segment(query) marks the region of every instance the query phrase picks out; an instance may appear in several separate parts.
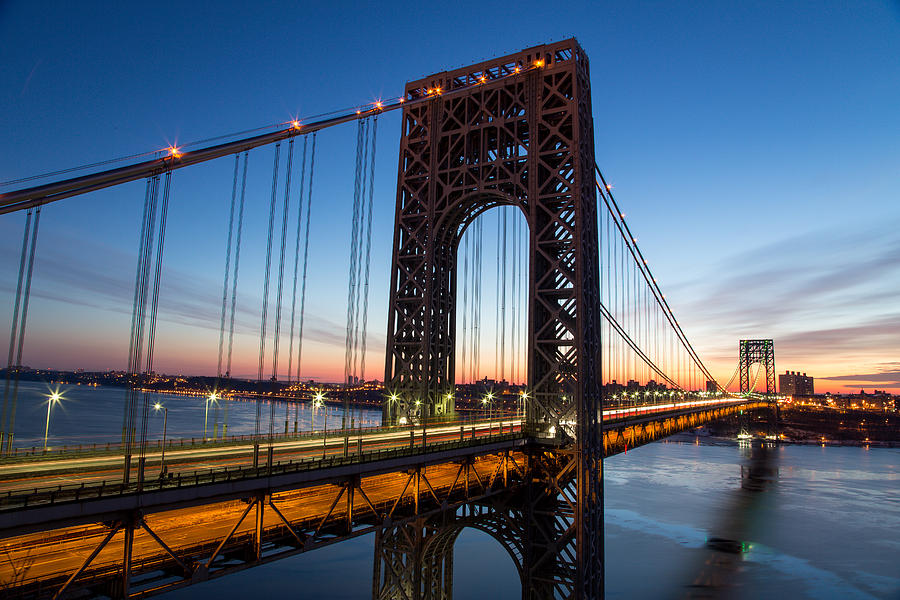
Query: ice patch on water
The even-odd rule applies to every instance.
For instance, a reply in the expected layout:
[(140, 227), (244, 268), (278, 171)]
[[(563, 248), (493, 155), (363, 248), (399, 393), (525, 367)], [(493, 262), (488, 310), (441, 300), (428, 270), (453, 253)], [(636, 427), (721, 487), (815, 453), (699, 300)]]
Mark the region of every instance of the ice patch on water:
[(633, 511), (625, 509), (612, 509), (606, 508), (605, 513), (611, 523), (617, 526), (636, 531), (666, 538), (686, 547), (697, 548), (701, 547), (706, 543), (707, 535), (705, 531), (685, 525), (665, 523), (652, 519)]
[[(868, 600), (876, 597), (834, 573), (814, 566), (804, 559), (788, 555), (758, 543), (751, 543), (749, 552), (743, 555), (745, 560), (778, 570), (789, 577), (798, 579), (804, 583), (811, 598), (824, 598), (837, 597), (850, 600)], [(660, 522), (631, 510), (606, 508), (605, 512), (611, 525), (667, 539), (687, 548), (700, 548), (706, 545), (708, 535), (706, 531), (686, 525)], [(900, 590), (900, 579), (858, 571), (855, 575), (861, 585), (880, 595), (886, 595)]]
[[(788, 555), (758, 543), (752, 543), (750, 552), (745, 555), (745, 560), (773, 568), (791, 577), (804, 581), (811, 598), (820, 598), (839, 597), (843, 599), (854, 599), (867, 600), (875, 597), (834, 573), (814, 566), (804, 559)], [(900, 583), (897, 579), (857, 571), (856, 576), (865, 581), (867, 586), (879, 592), (895, 590)]]

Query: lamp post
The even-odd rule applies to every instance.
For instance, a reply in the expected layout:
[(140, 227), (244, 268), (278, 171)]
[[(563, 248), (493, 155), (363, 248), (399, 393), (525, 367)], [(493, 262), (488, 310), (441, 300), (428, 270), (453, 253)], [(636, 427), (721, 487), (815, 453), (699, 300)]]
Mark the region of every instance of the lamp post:
[(167, 427), (167, 407), (158, 402), (154, 404), (154, 409), (158, 412), (161, 408), (164, 413), (164, 426), (162, 442), (162, 446), (160, 468), (160, 475), (161, 479), (166, 473), (165, 462), (166, 439)]
[(208, 415), (209, 403), (217, 401), (217, 392), (213, 392), (206, 398), (205, 407), (204, 430), (204, 442), (208, 441), (207, 433)]
[[(323, 412), (323, 453), (322, 458), (325, 460), (327, 444), (327, 407)], [(321, 392), (316, 392), (314, 399), (314, 410), (324, 406), (324, 394)]]
[(525, 404), (528, 398), (527, 390), (523, 390), (520, 394), (520, 404), (521, 408), (520, 413), (520, 431), (524, 431), (525, 427), (526, 412), (526, 408)]
[(395, 393), (391, 393), (388, 398), (389, 416), (388, 422), (393, 423), (395, 419), (396, 415), (397, 408), (399, 404), (399, 396)]
[[(426, 442), (425, 437), (425, 428), (424, 409), (421, 400), (417, 399), (415, 402), (417, 413), (423, 426), (423, 433), (422, 437), (423, 449)], [(414, 433), (414, 424), (411, 419), (410, 422), (411, 429)]]
[(60, 402), (62, 397), (60, 393), (57, 390), (48, 396), (47, 409), (46, 423), (45, 427), (44, 446), (44, 450), (46, 453), (48, 447), (49, 422), (50, 418), (52, 405)]
[(494, 396), (492, 392), (488, 392), (482, 400), (482, 406), (488, 405), (489, 409), (489, 430), (488, 435), (491, 436), (492, 434), (492, 414), (493, 400)]

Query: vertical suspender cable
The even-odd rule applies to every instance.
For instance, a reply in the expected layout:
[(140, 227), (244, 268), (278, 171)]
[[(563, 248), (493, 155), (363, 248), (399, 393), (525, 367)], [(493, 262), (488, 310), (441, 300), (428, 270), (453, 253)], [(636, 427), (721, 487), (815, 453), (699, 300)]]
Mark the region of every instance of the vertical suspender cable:
[(481, 318), (482, 274), (483, 263), (482, 258), (483, 227), (484, 219), (479, 217), (475, 222), (474, 256), (473, 263), (473, 315), (472, 338), (472, 379), (477, 381), (481, 370), (480, 360), (481, 330), (480, 324)]
[(309, 181), (307, 193), (307, 202), (303, 257), (303, 263), (301, 287), (300, 310), (298, 332), (297, 363), (297, 381), (300, 381), (302, 353), (303, 332), (305, 309), (306, 288), (307, 280), (310, 227), (311, 203), (313, 188), (314, 171), (316, 147), (316, 133), (313, 133), (312, 144), (310, 155), (310, 168)]
[[(294, 340), (297, 292), (298, 273), (300, 254), (300, 246), (302, 226), (304, 192), (306, 171), (308, 137), (304, 135), (303, 142), (303, 147), (301, 159), (301, 176), (299, 188), (298, 209), (294, 258), (293, 279), (291, 298), (291, 314), (289, 340), (287, 379), (290, 384), (293, 371), (293, 344)], [(299, 376), (297, 380), (299, 383)]]
[[(236, 307), (236, 297), (242, 237), (243, 221), (249, 152), (244, 151), (240, 200), (238, 214), (238, 224), (235, 248), (234, 268), (232, 278), (231, 304), (230, 310), (228, 344), (225, 377), (231, 379)], [(229, 400), (226, 396), (225, 400), (222, 435), (223, 439), (227, 434), (229, 410)]]
[(518, 268), (518, 256), (519, 252), (518, 239), (518, 221), (515, 217), (518, 215), (512, 215), (512, 231), (511, 235), (512, 239), (511, 246), (512, 255), (511, 278), (509, 287), (510, 293), (510, 384), (517, 384), (517, 376), (518, 350), (516, 345), (517, 339)]
[(460, 348), (461, 350), (460, 355), (462, 367), (462, 376), (459, 380), (463, 383), (467, 383), (468, 353), (468, 321), (469, 303), (468, 299), (469, 291), (469, 264), (470, 250), (473, 232), (470, 229), (465, 231), (460, 241), (463, 255), (463, 261), (462, 278), (456, 280), (462, 283), (462, 332)]
[(225, 329), (227, 309), (228, 287), (230, 275), (230, 262), (232, 251), (232, 244), (235, 210), (237, 195), (238, 174), (239, 170), (240, 155), (238, 152), (235, 156), (232, 193), (229, 217), (229, 221), (227, 238), (224, 275), (218, 351), (216, 389), (222, 374), (222, 369), (225, 335)]
[(360, 303), (362, 276), (362, 259), (363, 241), (362, 237), (366, 219), (365, 210), (365, 203), (367, 183), (366, 178), (368, 159), (369, 119), (366, 119), (363, 124), (364, 137), (363, 142), (363, 153), (361, 165), (360, 178), (359, 220), (356, 235), (357, 243), (356, 270), (353, 309), (354, 313), (353, 320), (352, 353), (352, 367), (354, 378), (359, 384), (359, 358), (360, 339), (359, 335), (360, 321)]
[(494, 379), (499, 381), (501, 369), (500, 362), (500, 341), (501, 329), (500, 322), (501, 318), (500, 301), (502, 280), (501, 275), (501, 258), (502, 252), (501, 248), (502, 242), (502, 221), (499, 212), (497, 214), (497, 239), (496, 258), (497, 262), (496, 271), (496, 276), (495, 317), (495, 372)]
[[(6, 383), (4, 393), (3, 417), (6, 435), (6, 454), (11, 451), (14, 434), (18, 386), (21, 368), (28, 306), (37, 234), (41, 210), (39, 205), (34, 213), (34, 218), (30, 238), (27, 267), (25, 267), (25, 257), (26, 249), (29, 245), (29, 237), (28, 228), (31, 223), (32, 210), (27, 213), (17, 286), (17, 292), (12, 330)], [(14, 367), (15, 371), (13, 377), (8, 426), (6, 422), (7, 395), (10, 383), (10, 366)], [(21, 318), (17, 320), (21, 297)], [(25, 272), (24, 289), (22, 289), (23, 267)], [(14, 360), (13, 355), (14, 344), (16, 348)], [(18, 335), (14, 332), (18, 326)], [(2, 445), (2, 437), (0, 437), (0, 445)]]
[(19, 324), (18, 345), (16, 356), (16, 370), (13, 385), (9, 423), (7, 431), (7, 453), (9, 453), (14, 437), (18, 387), (22, 361), (28, 310), (35, 254), (41, 210), (40, 204), (35, 211), (30, 243), (29, 255), (22, 300), (22, 310)]
[(374, 181), (378, 116), (373, 117), (372, 125), (371, 146), (369, 172), (369, 180), (367, 213), (366, 217), (367, 227), (365, 241), (365, 261), (363, 285), (362, 339), (361, 344), (360, 377), (365, 382), (365, 375), (367, 344), (367, 330), (371, 252), (372, 227), (374, 196)]
[[(280, 331), (284, 273), (284, 263), (287, 238), (286, 237), (289, 213), (289, 204), (294, 139), (291, 138), (288, 145), (288, 154), (286, 167), (284, 203), (282, 221), (279, 265), (276, 302), (275, 327), (273, 345), (273, 363), (271, 381), (277, 381), (278, 371), (278, 357), (280, 341)], [(270, 452), (273, 444), (275, 412), (275, 402), (271, 400), (270, 405), (269, 436), (269, 446)]]
[[(148, 336), (147, 356), (145, 372), (148, 376), (152, 374), (156, 331), (162, 265), (167, 219), (168, 206), (170, 199), (171, 177), (173, 172), (167, 171), (165, 175), (163, 198), (159, 220), (159, 233), (154, 274), (154, 278), (150, 312), (150, 322)], [(144, 457), (146, 451), (147, 433), (147, 426), (149, 414), (149, 393), (144, 392), (143, 398), (140, 445), (140, 458)]]
[(142, 233), (142, 246), (139, 252), (139, 259), (135, 311), (133, 315), (134, 335), (132, 346), (133, 350), (129, 367), (129, 385), (126, 404), (127, 413), (124, 446), (123, 480), (127, 483), (130, 478), (131, 461), (135, 439), (136, 413), (140, 387), (144, 379), (141, 374), (147, 293), (149, 284), (150, 261), (152, 254), (152, 246), (155, 233), (156, 211), (158, 203), (159, 185), (159, 174), (153, 176), (149, 198), (149, 209), (147, 213), (146, 228)]
[[(221, 312), (217, 364), (217, 373), (213, 391), (218, 391), (222, 375), (227, 309), (228, 290), (230, 279), (230, 264), (231, 260), (235, 210), (240, 158), (240, 153), (236, 153), (233, 176), (233, 181), (226, 248)], [(219, 412), (217, 404), (215, 414), (215, 423), (217, 428)], [(222, 401), (227, 403), (227, 399), (223, 394)]]
[(273, 348), (272, 380), (276, 382), (278, 371), (278, 357), (280, 341), (280, 331), (284, 273), (284, 264), (287, 236), (286, 238), (290, 204), (289, 204), (293, 150), (295, 139), (291, 138), (288, 144), (288, 152), (286, 168), (284, 202), (282, 224), (276, 303), (275, 326)]
[[(363, 137), (364, 121), (358, 119), (356, 162), (351, 227), (351, 244), (348, 289), (347, 316), (345, 344), (345, 384), (352, 384), (354, 369), (353, 334), (355, 317), (356, 277), (358, 254), (358, 239), (359, 215), (360, 209), (359, 200), (361, 180)], [(342, 429), (346, 428), (346, 413), (342, 418)], [(348, 405), (345, 400), (345, 413)]]
[(18, 273), (16, 293), (11, 328), (6, 375), (4, 387), (2, 414), (2, 421), (0, 421), (0, 454), (2, 454), (7, 428), (7, 412), (14, 357), (16, 352), (18, 320), (29, 237), (33, 210), (29, 209), (26, 214), (19, 268)]
[(501, 329), (500, 342), (500, 360), (501, 368), (500, 377), (501, 381), (506, 380), (506, 339), (507, 335), (506, 328), (507, 323), (506, 312), (507, 288), (508, 288), (507, 275), (507, 250), (508, 212), (507, 207), (502, 207), (500, 216), (502, 225), (502, 242), (501, 240), (502, 254), (500, 260), (501, 275), (500, 277), (501, 299), (500, 308), (501, 312), (500, 325)]
[[(273, 173), (267, 239), (267, 246), (261, 319), (259, 354), (257, 380), (262, 382), (264, 374), (266, 331), (271, 262), (272, 240), (274, 228), (275, 212), (277, 200), (277, 180), (280, 149), (280, 142), (275, 147)], [(254, 466), (258, 466), (258, 449), (260, 433), (261, 403), (261, 398), (258, 394), (256, 401), (256, 410), (255, 431)]]
[(134, 367), (134, 358), (136, 350), (136, 337), (138, 313), (138, 305), (141, 287), (146, 240), (149, 230), (149, 214), (151, 198), (156, 180), (155, 175), (147, 178), (141, 230), (141, 236), (139, 242), (135, 280), (131, 323), (130, 340), (127, 368), (128, 382), (129, 387), (127, 392), (123, 414), (122, 431), (122, 444), (126, 443), (126, 434), (128, 430), (130, 409), (130, 403), (133, 385)]

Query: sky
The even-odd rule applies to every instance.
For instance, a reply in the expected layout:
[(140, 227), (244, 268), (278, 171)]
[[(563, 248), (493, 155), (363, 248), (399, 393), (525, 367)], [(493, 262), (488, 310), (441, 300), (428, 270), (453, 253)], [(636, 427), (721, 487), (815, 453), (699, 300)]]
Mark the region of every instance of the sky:
[[(803, 371), (815, 377), (817, 391), (900, 389), (900, 109), (900, 3), (892, 1), (741, 2), (535, 2), (373, 3), (237, 2), (162, 4), (86, 2), (48, 4), (0, 0), (0, 182), (125, 156), (399, 96), (406, 81), (575, 35), (591, 60), (595, 154), (685, 332), (716, 378), (727, 380), (735, 368), (739, 338), (774, 338), (777, 371)], [(23, 363), (37, 368), (125, 369), (143, 186), (142, 181), (52, 204), (43, 211)], [(175, 173), (166, 245), (155, 368), (164, 372), (215, 374), (233, 158), (226, 158)], [(353, 125), (323, 131), (318, 139), (302, 376), (336, 380), (342, 375), (356, 131)], [(268, 147), (251, 153), (238, 300), (234, 375), (255, 375), (273, 151)], [(366, 376), (382, 378), (400, 118), (391, 112), (379, 120)], [(0, 216), (0, 333), (9, 330), (24, 215)]]

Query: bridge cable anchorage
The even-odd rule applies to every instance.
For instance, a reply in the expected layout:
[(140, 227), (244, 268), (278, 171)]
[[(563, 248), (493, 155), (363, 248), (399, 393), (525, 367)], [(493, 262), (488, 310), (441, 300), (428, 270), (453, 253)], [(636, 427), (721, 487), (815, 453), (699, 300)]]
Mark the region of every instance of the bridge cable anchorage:
[[(240, 200), (239, 204), (237, 234), (235, 243), (234, 266), (232, 278), (231, 300), (229, 322), (228, 347), (226, 364), (225, 377), (230, 380), (231, 376), (234, 337), (237, 289), (243, 226), (243, 217), (244, 213), (249, 152), (245, 151), (243, 155), (243, 163)], [(226, 395), (223, 399), (224, 405), (222, 434), (223, 440), (227, 434), (230, 398)], [(230, 383), (228, 389), (232, 389)]]
[[(261, 383), (264, 381), (264, 368), (267, 318), (268, 308), (271, 265), (272, 241), (274, 228), (275, 212), (277, 201), (277, 183), (280, 148), (280, 142), (275, 145), (272, 184), (267, 239), (267, 246), (264, 276), (263, 298), (262, 303), (258, 368), (257, 381)], [(257, 395), (256, 401), (255, 430), (254, 467), (258, 467), (258, 449), (260, 438), (261, 396)]]
[(18, 328), (15, 368), (10, 405), (9, 421), (6, 430), (7, 437), (6, 442), (6, 453), (9, 454), (14, 440), (18, 390), (26, 331), (27, 317), (37, 241), (41, 211), (41, 205), (38, 205), (35, 210), (30, 239), (27, 265), (25, 275), (24, 287), (22, 291), (21, 312)]
[(307, 199), (306, 218), (304, 240), (303, 262), (301, 286), (300, 309), (298, 331), (297, 362), (296, 373), (298, 382), (300, 381), (301, 373), (302, 348), (307, 280), (311, 213), (311, 204), (312, 200), (316, 146), (316, 139), (317, 133), (312, 133), (312, 145), (310, 155), (310, 170), (307, 194)]
[[(295, 240), (293, 275), (291, 298), (291, 315), (289, 333), (287, 380), (290, 384), (293, 373), (293, 354), (295, 327), (296, 322), (297, 290), (300, 256), (300, 247), (302, 227), (304, 192), (306, 172), (308, 141), (308, 136), (304, 135), (301, 159), (301, 173), (299, 186), (297, 222)], [(297, 382), (299, 383), (299, 376)]]
[(2, 417), (0, 421), (0, 456), (4, 451), (4, 445), (7, 428), (7, 413), (10, 388), (18, 339), (17, 334), (20, 307), (30, 231), (33, 210), (29, 209), (26, 213), (21, 253), (19, 265), (13, 315), (11, 326), (8, 356), (3, 396)]
[[(171, 184), (172, 172), (168, 170), (165, 174), (163, 197), (159, 220), (159, 232), (154, 271), (152, 297), (151, 302), (145, 374), (149, 378), (153, 376), (153, 363), (157, 323), (158, 306), (167, 220), (168, 207), (171, 197)], [(150, 399), (150, 391), (144, 391), (143, 399), (139, 458), (143, 461), (146, 452)]]

